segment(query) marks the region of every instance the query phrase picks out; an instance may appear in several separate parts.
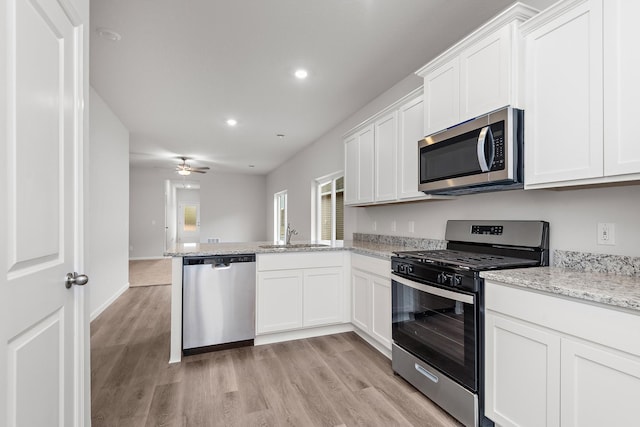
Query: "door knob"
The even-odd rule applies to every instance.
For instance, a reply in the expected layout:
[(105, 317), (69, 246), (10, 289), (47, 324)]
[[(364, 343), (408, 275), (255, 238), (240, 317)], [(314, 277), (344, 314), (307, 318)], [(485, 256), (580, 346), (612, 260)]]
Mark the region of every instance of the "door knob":
[(88, 276), (83, 274), (78, 275), (76, 272), (72, 272), (74, 273), (67, 273), (65, 281), (65, 286), (67, 289), (72, 287), (71, 286), (75, 284), (76, 285), (82, 286), (86, 284), (89, 280)]

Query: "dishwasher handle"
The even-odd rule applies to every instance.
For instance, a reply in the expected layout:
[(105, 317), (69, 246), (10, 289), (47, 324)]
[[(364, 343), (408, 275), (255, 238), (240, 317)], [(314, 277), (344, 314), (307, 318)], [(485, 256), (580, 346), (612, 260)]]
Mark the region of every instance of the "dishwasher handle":
[(225, 255), (198, 256), (192, 257), (183, 257), (183, 266), (196, 265), (205, 265), (209, 264), (213, 267), (223, 265), (227, 265), (235, 263), (246, 263), (255, 262), (255, 254), (229, 254)]

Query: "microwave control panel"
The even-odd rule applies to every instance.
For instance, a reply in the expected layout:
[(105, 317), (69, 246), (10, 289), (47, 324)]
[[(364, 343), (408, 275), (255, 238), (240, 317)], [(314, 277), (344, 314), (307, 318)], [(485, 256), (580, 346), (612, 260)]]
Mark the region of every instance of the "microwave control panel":
[(494, 149), (494, 160), (491, 166), (491, 171), (502, 170), (505, 168), (505, 154), (504, 131), (504, 121), (491, 125), (492, 135), (493, 133)]

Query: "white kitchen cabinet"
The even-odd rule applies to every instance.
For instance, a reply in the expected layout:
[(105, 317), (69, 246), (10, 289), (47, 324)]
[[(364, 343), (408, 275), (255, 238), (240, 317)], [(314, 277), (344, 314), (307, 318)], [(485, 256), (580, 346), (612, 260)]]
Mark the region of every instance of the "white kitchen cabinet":
[(397, 119), (397, 111), (394, 110), (375, 121), (374, 128), (375, 166), (374, 170), (375, 182), (375, 196), (374, 200), (378, 202), (395, 200), (397, 197), (397, 148), (398, 142)]
[(508, 105), (517, 106), (518, 102), (517, 91), (513, 84), (514, 76), (517, 72), (517, 62), (512, 59), (513, 46), (517, 42), (517, 33), (513, 25), (507, 25), (480, 40), (464, 50), (460, 55), (460, 121), (464, 121), (487, 113)]
[(603, 175), (602, 30), (602, 0), (583, 1), (569, 10), (547, 10), (523, 26), (526, 50), (525, 83), (526, 90), (525, 127), (525, 184), (529, 189), (535, 184), (599, 177)]
[(638, 419), (637, 396), (640, 396), (640, 315), (608, 307), (510, 286), (485, 280), (485, 415), (501, 426), (573, 426), (634, 425)]
[(525, 189), (578, 186), (640, 180), (640, 146), (635, 135), (634, 122), (640, 111), (637, 97), (640, 87), (637, 76), (640, 72), (640, 56), (636, 44), (640, 31), (633, 14), (640, 13), (640, 4), (632, 0), (579, 0), (559, 2), (522, 26), (526, 49), (525, 80), (526, 103), (525, 108)]
[(344, 292), (343, 267), (328, 267), (326, 268), (317, 268), (304, 270), (303, 277), (303, 327), (308, 327), (326, 325), (336, 323), (344, 322), (343, 298)]
[(330, 252), (306, 252), (275, 254), (259, 254), (257, 258), (256, 325), (256, 334), (260, 335), (349, 322), (347, 297), (349, 293), (348, 284), (344, 279), (343, 252)]
[(374, 198), (374, 167), (375, 163), (374, 138), (374, 128), (373, 124), (369, 124), (357, 130), (353, 135), (345, 139), (345, 181), (346, 189), (345, 204), (349, 205), (373, 202)]
[(391, 203), (413, 200), (440, 199), (448, 199), (453, 197), (428, 195), (418, 191), (418, 141), (424, 137), (423, 126), (424, 121), (422, 88), (414, 91), (375, 115), (353, 130), (344, 138), (345, 150), (345, 205), (362, 206)]
[(538, 11), (522, 4), (515, 4), (500, 14), (416, 72), (420, 76), (424, 78), (424, 134), (429, 135), (465, 121), (509, 105), (515, 107), (521, 107), (521, 97), (518, 77), (522, 61), (520, 45), (519, 27), (520, 23), (535, 15)]
[(623, 426), (637, 425), (639, 421), (640, 375), (640, 358), (634, 357), (600, 346), (568, 339), (562, 339), (562, 393), (560, 399), (562, 403), (562, 416), (561, 425), (576, 427)]
[(633, 0), (607, 0), (604, 5), (604, 131), (605, 138), (604, 157), (604, 176), (617, 176), (625, 174), (635, 174), (635, 179), (640, 171), (640, 149), (635, 124), (640, 114), (640, 104), (637, 99), (640, 92), (640, 50), (637, 42), (640, 38), (640, 28), (636, 19), (640, 14), (640, 2)]
[(457, 57), (438, 65), (434, 69), (423, 76), (424, 80), (424, 98), (425, 102), (424, 115), (424, 137), (453, 125), (459, 123), (460, 113), (460, 81), (459, 58)]
[(401, 105), (398, 111), (399, 144), (398, 145), (398, 197), (400, 200), (426, 198), (425, 194), (418, 191), (419, 173), (418, 141), (423, 139), (424, 104), (422, 96), (418, 96)]
[(285, 270), (281, 271), (267, 271), (258, 273), (257, 283), (256, 324), (256, 333), (260, 334), (297, 329), (303, 327), (302, 316), (303, 301), (302, 296), (303, 272), (299, 270)]
[(493, 391), (485, 396), (486, 415), (500, 426), (558, 426), (560, 419), (559, 395), (560, 387), (560, 339), (557, 335), (517, 319), (505, 317), (490, 311), (485, 315), (486, 339), (485, 346), (486, 367), (485, 371), (486, 389)]
[(390, 274), (391, 268), (390, 261), (357, 254), (352, 254), (351, 280), (352, 286), (352, 323), (357, 327), (360, 334), (365, 333), (364, 338), (371, 343), (387, 350), (391, 350), (391, 279)]

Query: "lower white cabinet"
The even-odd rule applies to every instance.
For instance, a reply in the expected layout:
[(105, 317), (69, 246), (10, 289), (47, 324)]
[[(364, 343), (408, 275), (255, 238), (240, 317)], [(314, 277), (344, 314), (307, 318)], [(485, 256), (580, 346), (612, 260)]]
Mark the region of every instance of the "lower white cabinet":
[[(339, 252), (309, 253), (267, 254), (258, 256), (256, 300), (256, 333), (259, 335), (348, 322), (348, 308), (345, 295), (348, 291), (348, 287), (344, 280), (343, 253)], [(298, 267), (293, 270), (291, 266)]]
[(352, 323), (360, 330), (389, 350), (391, 349), (391, 279), (390, 275), (391, 267), (390, 261), (357, 254), (352, 254), (351, 280), (352, 288)]
[(640, 316), (629, 312), (486, 281), (485, 353), (485, 415), (501, 426), (572, 426), (637, 425), (640, 412), (638, 401), (640, 394)]

